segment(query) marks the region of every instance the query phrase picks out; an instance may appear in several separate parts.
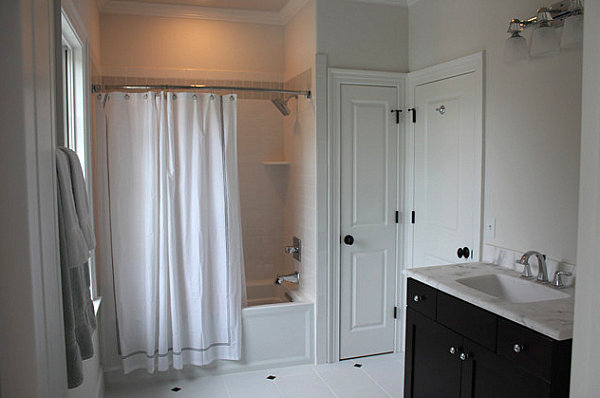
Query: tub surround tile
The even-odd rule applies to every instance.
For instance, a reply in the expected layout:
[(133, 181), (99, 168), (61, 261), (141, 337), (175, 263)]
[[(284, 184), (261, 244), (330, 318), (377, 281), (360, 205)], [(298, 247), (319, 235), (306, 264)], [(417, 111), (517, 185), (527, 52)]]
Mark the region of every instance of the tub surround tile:
[[(284, 208), (284, 217), (285, 221), (284, 234), (286, 241), (297, 235), (302, 241), (303, 245), (302, 262), (298, 262), (286, 255), (284, 269), (288, 272), (296, 270), (301, 274), (300, 284), (296, 290), (296, 295), (304, 300), (312, 301), (316, 300), (316, 286), (315, 282), (316, 266), (316, 212), (315, 208), (316, 200), (316, 135), (314, 101), (301, 97), (295, 99), (291, 99), (289, 103), (291, 114), (283, 119), (284, 142), (283, 149), (283, 158), (291, 162), (288, 168), (288, 183), (286, 187), (286, 200)], [(285, 89), (298, 90), (311, 90), (313, 72), (311, 68), (307, 70), (287, 80), (284, 85)]]
[(284, 263), (284, 210), (287, 176), (280, 171), (269, 169), (262, 164), (263, 160), (282, 157), (283, 149), (283, 117), (269, 101), (260, 101), (240, 98), (238, 105), (238, 158), (240, 186), (240, 194), (246, 277), (248, 281), (274, 278), (276, 274), (280, 273)]
[(409, 269), (404, 271), (406, 276), (417, 280), (458, 298), (541, 333), (556, 340), (572, 339), (573, 333), (574, 299), (574, 290), (571, 286), (560, 291), (570, 296), (562, 299), (527, 303), (510, 303), (484, 293), (461, 284), (457, 280), (462, 278), (493, 274), (507, 275), (518, 278), (519, 273), (514, 270), (487, 263), (467, 263)]

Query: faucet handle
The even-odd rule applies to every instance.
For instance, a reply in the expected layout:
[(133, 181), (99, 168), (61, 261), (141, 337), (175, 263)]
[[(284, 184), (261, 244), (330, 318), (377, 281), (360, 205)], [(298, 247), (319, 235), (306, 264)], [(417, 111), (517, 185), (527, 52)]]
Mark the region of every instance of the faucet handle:
[(520, 260), (516, 260), (515, 263), (524, 266), (523, 270), (521, 274), (521, 277), (527, 279), (531, 279), (533, 278), (533, 274), (531, 269), (531, 265), (529, 263), (526, 259), (521, 258)]
[(564, 271), (556, 271), (552, 282), (552, 286), (553, 286), (560, 289), (565, 287), (565, 285), (562, 277), (565, 276), (573, 276), (572, 272)]

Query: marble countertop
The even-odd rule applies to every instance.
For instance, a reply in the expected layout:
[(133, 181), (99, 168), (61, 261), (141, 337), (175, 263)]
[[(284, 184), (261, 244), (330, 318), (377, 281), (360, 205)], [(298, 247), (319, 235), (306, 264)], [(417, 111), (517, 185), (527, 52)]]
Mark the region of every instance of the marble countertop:
[[(566, 293), (569, 297), (558, 299), (538, 302), (522, 303), (511, 303), (466, 286), (456, 280), (463, 278), (479, 276), (489, 274), (503, 274), (519, 278), (519, 274), (513, 270), (496, 265), (484, 263), (465, 263), (449, 265), (408, 269), (403, 272), (408, 277), (417, 280), (446, 293), (541, 333), (556, 340), (564, 340), (573, 338), (574, 296), (574, 287), (561, 289), (561, 293)], [(554, 289), (548, 285), (547, 289)]]

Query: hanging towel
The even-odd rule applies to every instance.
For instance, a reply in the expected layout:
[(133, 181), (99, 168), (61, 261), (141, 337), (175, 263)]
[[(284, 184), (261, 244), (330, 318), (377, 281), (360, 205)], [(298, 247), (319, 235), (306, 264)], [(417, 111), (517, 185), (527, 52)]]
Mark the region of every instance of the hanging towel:
[(68, 388), (74, 388), (83, 383), (82, 360), (93, 357), (92, 335), (96, 327), (96, 321), (89, 288), (89, 267), (88, 263), (90, 252), (95, 246), (95, 239), (87, 201), (85, 183), (78, 156), (72, 151), (65, 148), (59, 148), (56, 152), (57, 178), (58, 184), (57, 195), (62, 289), (68, 383)]
[(88, 250), (92, 251), (95, 247), (95, 242), (94, 229), (92, 223), (92, 219), (90, 215), (86, 185), (81, 165), (78, 155), (73, 150), (63, 147), (58, 148), (68, 156), (73, 191), (73, 195), (75, 207), (80, 228), (86, 242)]

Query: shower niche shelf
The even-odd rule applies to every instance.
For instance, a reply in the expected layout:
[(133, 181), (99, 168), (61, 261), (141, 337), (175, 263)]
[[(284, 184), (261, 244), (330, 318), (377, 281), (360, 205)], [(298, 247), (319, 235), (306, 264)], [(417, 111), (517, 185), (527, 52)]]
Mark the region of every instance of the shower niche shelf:
[(277, 161), (262, 161), (262, 164), (266, 166), (289, 166), (291, 162), (287, 161), (279, 160)]

